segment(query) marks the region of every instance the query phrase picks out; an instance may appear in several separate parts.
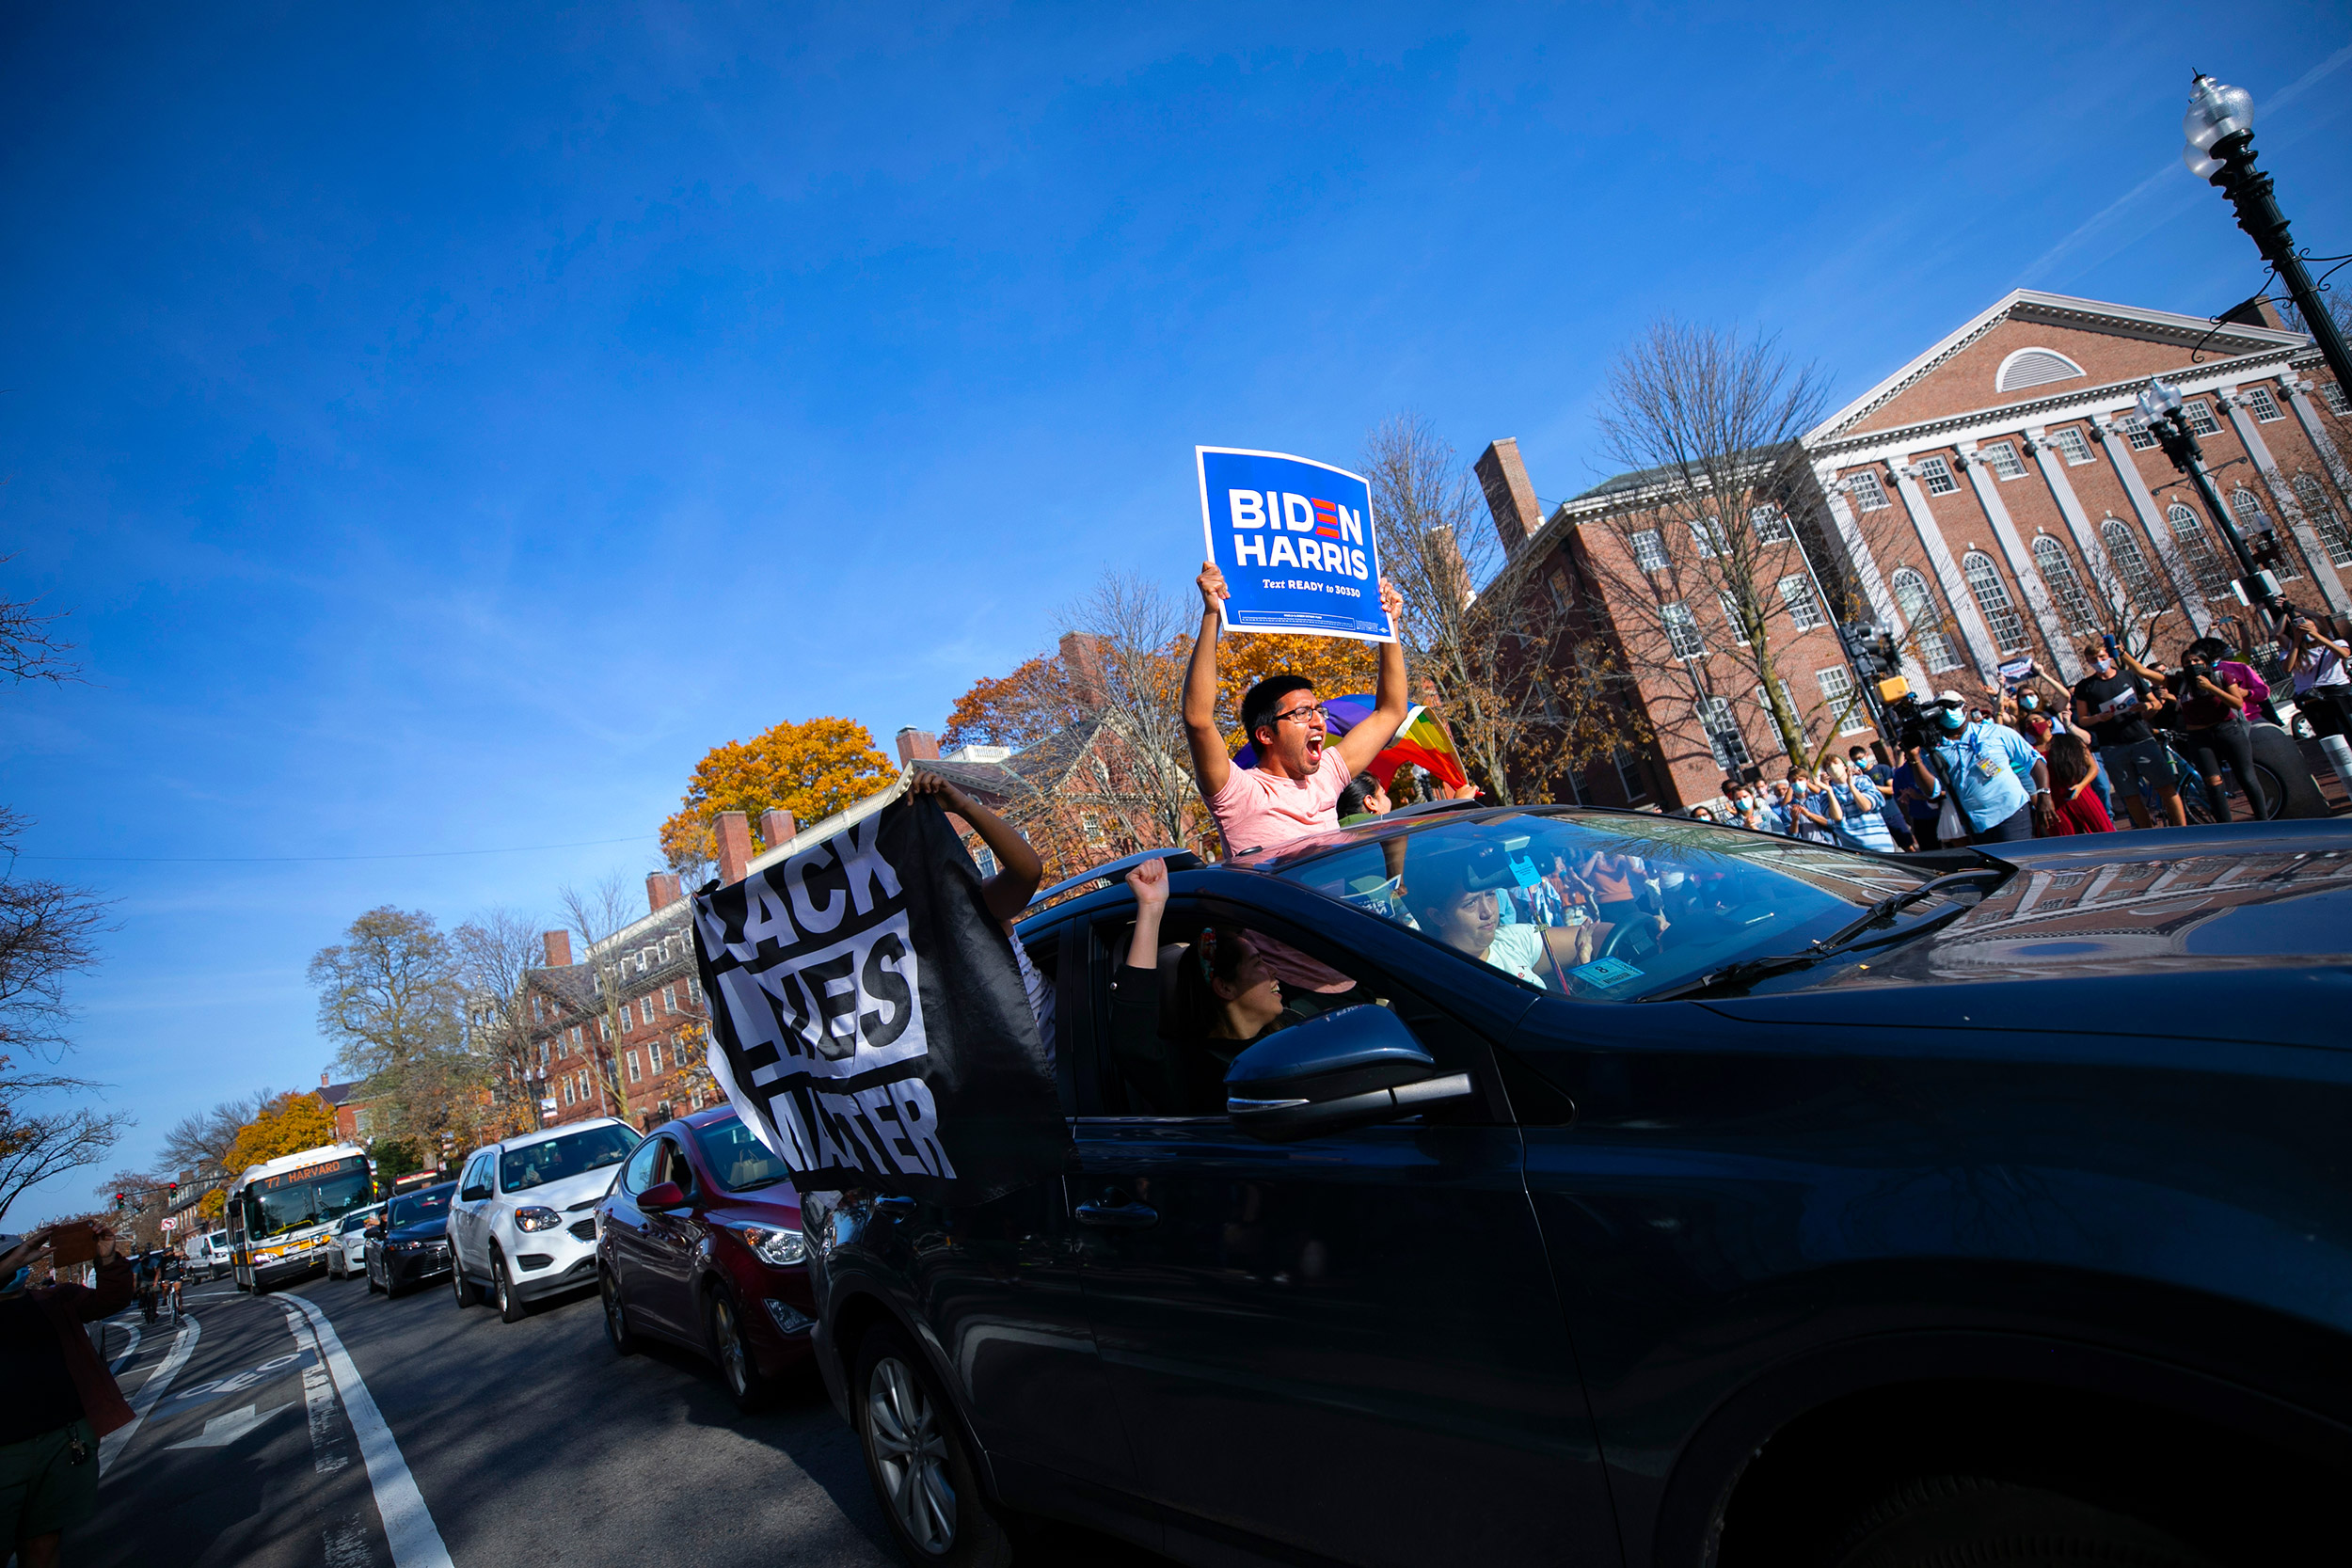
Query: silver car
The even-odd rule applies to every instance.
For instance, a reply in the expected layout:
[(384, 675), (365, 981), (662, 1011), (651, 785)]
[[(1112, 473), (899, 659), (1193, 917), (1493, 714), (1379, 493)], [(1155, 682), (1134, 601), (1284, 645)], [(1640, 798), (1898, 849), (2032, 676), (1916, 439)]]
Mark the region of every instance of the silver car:
[(326, 1270), (329, 1278), (341, 1279), (361, 1276), (364, 1273), (365, 1227), (384, 1212), (385, 1203), (378, 1202), (350, 1212), (341, 1221), (327, 1252)]

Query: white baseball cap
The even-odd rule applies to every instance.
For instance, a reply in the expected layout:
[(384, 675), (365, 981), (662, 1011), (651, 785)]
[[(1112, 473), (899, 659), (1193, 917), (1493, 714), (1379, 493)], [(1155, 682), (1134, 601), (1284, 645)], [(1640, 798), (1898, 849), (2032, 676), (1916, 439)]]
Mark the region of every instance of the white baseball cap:
[(1940, 694), (1940, 702), (1957, 707), (1964, 708), (1969, 705), (1958, 690), (1948, 689)]

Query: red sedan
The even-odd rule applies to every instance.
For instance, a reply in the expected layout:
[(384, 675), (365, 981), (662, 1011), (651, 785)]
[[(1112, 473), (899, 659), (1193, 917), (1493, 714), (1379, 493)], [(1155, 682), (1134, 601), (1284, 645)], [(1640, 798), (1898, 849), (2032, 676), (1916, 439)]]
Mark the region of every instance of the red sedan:
[(663, 1124), (651, 1132), (627, 1161), (596, 1212), (598, 1275), (608, 1334), (616, 1352), (630, 1354), (643, 1336), (660, 1336), (711, 1356), (739, 1406), (755, 1409), (786, 1376), (808, 1362), (813, 1310), (799, 1197), (784, 1164), (723, 1104)]

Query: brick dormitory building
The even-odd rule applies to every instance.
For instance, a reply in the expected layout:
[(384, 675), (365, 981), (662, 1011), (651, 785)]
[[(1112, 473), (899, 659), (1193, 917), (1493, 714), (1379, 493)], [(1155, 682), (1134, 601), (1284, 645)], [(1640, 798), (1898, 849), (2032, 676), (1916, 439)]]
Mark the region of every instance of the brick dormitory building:
[[(2070, 685), (2084, 673), (2078, 650), (2124, 619), (2163, 627), (2160, 657), (2172, 661), (2180, 641), (2210, 630), (2241, 646), (2256, 636), (2232, 588), (2235, 560), (2133, 407), (2154, 375), (2180, 388), (2216, 483), (2251, 544), (2275, 533), (2283, 590), (2309, 610), (2352, 624), (2352, 479), (2346, 402), (2309, 339), (2275, 318), (2212, 320), (2018, 290), (1980, 313), (1811, 430), (1778, 469), (1795, 479), (1779, 506), (1753, 509), (1754, 528), (1787, 554), (1756, 588), (1787, 699), (1817, 748), (1833, 727), (1866, 741), (1875, 733), (1835, 623), (1876, 622), (1897, 636), (1914, 689), (1996, 690), (1999, 667), (2027, 657), (2053, 685)], [(1708, 540), (1648, 475), (1619, 476), (1543, 514), (1513, 440), (1488, 447), (1477, 467), (1519, 592), (1550, 594), (1611, 647), (1656, 739), (1567, 784), (1580, 799), (1676, 809), (1717, 800), (1726, 771), (1788, 767), (1759, 684), (1740, 669), (1735, 607), (1719, 592), (1672, 596), (1678, 550), (1707, 553)]]

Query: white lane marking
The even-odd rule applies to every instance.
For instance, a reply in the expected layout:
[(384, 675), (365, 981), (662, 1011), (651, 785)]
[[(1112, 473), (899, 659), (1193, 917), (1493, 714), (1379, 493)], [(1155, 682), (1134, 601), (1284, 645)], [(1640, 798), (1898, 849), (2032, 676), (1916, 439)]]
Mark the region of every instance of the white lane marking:
[(167, 1446), (167, 1449), (178, 1449), (226, 1446), (243, 1437), (255, 1427), (292, 1406), (290, 1402), (257, 1414), (256, 1405), (248, 1404), (230, 1413), (209, 1418), (200, 1435)]
[(119, 1377), (135, 1353), (142, 1338), (141, 1329), (137, 1323), (119, 1324), (127, 1330), (128, 1341), (123, 1353), (109, 1365), (109, 1374)]
[(102, 1480), (120, 1454), (150, 1412), (188, 1360), (199, 1339), (199, 1322), (192, 1316), (183, 1318), (181, 1328), (161, 1365), (148, 1377), (132, 1402), (133, 1418), (129, 1423), (105, 1435), (100, 1446), (99, 1462)]
[(309, 1319), (321, 1352), (333, 1377), (364, 1461), (396, 1568), (453, 1568), (449, 1553), (390, 1431), (359, 1373), (323, 1310), (305, 1297), (288, 1294), (280, 1300), (297, 1305)]
[(335, 1398), (331, 1380), (318, 1349), (316, 1336), (301, 1314), (291, 1304), (292, 1298), (281, 1297), (279, 1304), (287, 1312), (289, 1328), (300, 1354), (307, 1347), (312, 1354), (311, 1364), (303, 1370), (303, 1384), (316, 1472), (322, 1475), (334, 1474), (346, 1466), (349, 1458), (334, 1423)]

